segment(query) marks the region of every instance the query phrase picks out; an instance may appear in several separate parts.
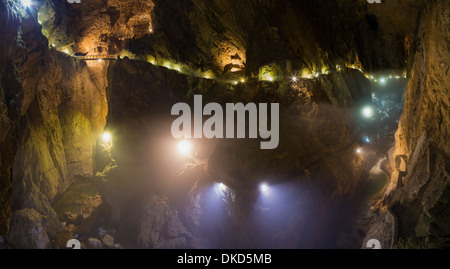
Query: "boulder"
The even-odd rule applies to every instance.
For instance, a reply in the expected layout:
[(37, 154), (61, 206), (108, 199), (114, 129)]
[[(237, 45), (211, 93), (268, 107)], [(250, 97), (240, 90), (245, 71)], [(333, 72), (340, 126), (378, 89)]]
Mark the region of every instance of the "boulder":
[(46, 224), (45, 217), (40, 214), (34, 209), (21, 209), (13, 213), (11, 217), (11, 228), (6, 237), (8, 241), (13, 248), (28, 249), (45, 249), (50, 247), (50, 241), (46, 232)]
[(103, 249), (103, 246), (101, 241), (95, 238), (89, 238), (86, 245), (88, 249)]
[(102, 238), (101, 242), (108, 248), (112, 249), (116, 246), (114, 244), (114, 239), (111, 235), (107, 234), (105, 234)]

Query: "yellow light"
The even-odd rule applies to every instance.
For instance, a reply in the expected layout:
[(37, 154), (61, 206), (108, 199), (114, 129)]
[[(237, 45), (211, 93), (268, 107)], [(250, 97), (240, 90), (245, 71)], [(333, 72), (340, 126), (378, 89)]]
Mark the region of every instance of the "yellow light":
[(356, 151), (359, 155), (360, 154), (362, 153), (362, 149), (361, 148), (357, 148)]
[(184, 155), (188, 154), (191, 150), (192, 146), (190, 142), (186, 140), (183, 140), (179, 142), (178, 147), (179, 152)]
[(63, 52), (67, 54), (69, 54), (69, 50), (68, 49), (64, 49), (64, 51)]
[(149, 32), (152, 33), (153, 31), (153, 29), (151, 28), (149, 28)]
[(294, 76), (291, 78), (292, 82), (296, 82), (297, 81), (297, 77), (295, 76)]
[(240, 81), (241, 83), (245, 83), (245, 79), (243, 77)]
[(236, 81), (234, 81), (233, 84), (236, 85), (239, 83)]
[(167, 68), (167, 69), (171, 69), (172, 64), (170, 62), (166, 61), (163, 63), (163, 66)]
[(102, 134), (102, 137), (103, 141), (108, 143), (112, 141), (111, 140), (112, 138), (110, 133), (106, 132)]
[(98, 59), (98, 62), (102, 62), (102, 59)]

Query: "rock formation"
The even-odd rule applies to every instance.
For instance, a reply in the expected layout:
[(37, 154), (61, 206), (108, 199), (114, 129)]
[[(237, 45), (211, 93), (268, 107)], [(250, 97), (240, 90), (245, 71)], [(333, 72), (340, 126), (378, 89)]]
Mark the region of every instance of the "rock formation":
[[(370, 75), (388, 69), (398, 75), (407, 70), (408, 85), (394, 146), (384, 167), (391, 178), (382, 198), (375, 204), (377, 216), (355, 240), (380, 239), (383, 247), (446, 247), (448, 234), (449, 113), (448, 44), (450, 6), (446, 0), (386, 2), (380, 5), (369, 5), (366, 0), (306, 1), (216, 0), (84, 1), (80, 4), (70, 4), (65, 1), (44, 0), (26, 7), (11, 0), (1, 0), (0, 5), (0, 26), (4, 30), (0, 44), (0, 232), (8, 246), (15, 248), (64, 248), (68, 238), (78, 238), (83, 248), (234, 248), (309, 248), (334, 247), (342, 229), (360, 210), (361, 190), (375, 159), (394, 141), (388, 137), (372, 154), (360, 154), (361, 132), (360, 107), (374, 99)], [(178, 102), (192, 103), (194, 94), (202, 94), (204, 103), (280, 103), (280, 145), (274, 150), (260, 151), (259, 141), (248, 139), (222, 140), (194, 140), (195, 153), (189, 158), (178, 153), (170, 131), (172, 106)], [(265, 201), (258, 186), (264, 182), (273, 187), (272, 204)], [(108, 132), (110, 139), (101, 139), (102, 132)]]
[(383, 205), (390, 208), (398, 220), (398, 248), (441, 248), (448, 247), (448, 241), (445, 236), (450, 233), (448, 225), (450, 219), (449, 212), (449, 137), (449, 96), (450, 82), (448, 74), (449, 50), (449, 35), (450, 23), (449, 18), (450, 6), (447, 1), (431, 1), (422, 14), (416, 42), (416, 50), (405, 97), (404, 111), (399, 122), (399, 128), (395, 137), (395, 147), (391, 154), (391, 166), (393, 170), (390, 184), (385, 194)]

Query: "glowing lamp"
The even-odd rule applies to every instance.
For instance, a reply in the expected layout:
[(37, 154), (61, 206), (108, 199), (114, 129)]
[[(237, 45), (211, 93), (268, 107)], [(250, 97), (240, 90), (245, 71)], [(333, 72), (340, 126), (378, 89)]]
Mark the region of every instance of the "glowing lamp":
[(186, 140), (182, 140), (178, 145), (178, 149), (180, 153), (184, 155), (188, 154), (191, 150), (192, 146), (190, 142)]
[(373, 109), (369, 107), (365, 107), (367, 108), (364, 108), (362, 112), (363, 116), (369, 118), (373, 116)]
[(380, 77), (379, 83), (383, 85), (386, 83), (386, 79), (382, 77), (381, 79)]
[(104, 142), (108, 143), (111, 142), (112, 137), (110, 133), (106, 132), (102, 134), (102, 138)]
[(32, 2), (31, 0), (21, 0), (22, 5), (26, 8), (30, 6), (31, 6)]
[(240, 81), (241, 83), (245, 83), (245, 79), (243, 77)]
[(292, 82), (296, 82), (297, 81), (297, 77), (295, 76), (294, 76), (291, 78)]
[(361, 154), (362, 153), (362, 149), (361, 148), (357, 148), (356, 151), (356, 153)]
[(261, 193), (266, 194), (268, 194), (270, 189), (268, 185), (266, 183), (262, 183), (259, 188), (260, 188)]
[(226, 185), (223, 183), (219, 183), (218, 186), (219, 189), (223, 191), (227, 189)]
[(102, 59), (98, 59), (98, 62), (102, 62)]

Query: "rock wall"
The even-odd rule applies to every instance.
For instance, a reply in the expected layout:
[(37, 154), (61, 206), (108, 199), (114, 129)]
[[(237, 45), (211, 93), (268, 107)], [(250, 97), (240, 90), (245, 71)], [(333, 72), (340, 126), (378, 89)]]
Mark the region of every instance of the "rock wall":
[(417, 40), (417, 47), (406, 93), (404, 111), (401, 117), (396, 135), (395, 149), (391, 154), (391, 166), (393, 170), (391, 181), (388, 187), (383, 204), (391, 209), (398, 219), (398, 241), (396, 246), (400, 248), (441, 248), (449, 246), (448, 236), (450, 232), (448, 224), (450, 220), (449, 210), (450, 156), (449, 140), (450, 136), (450, 119), (449, 100), (450, 81), (448, 71), (448, 64), (450, 60), (449, 45), (450, 38), (449, 34), (450, 28), (450, 5), (448, 1), (428, 1), (427, 6), (422, 15)]
[(16, 140), (20, 115), (21, 103), (22, 97), (23, 99), (21, 80), (14, 62), (10, 60), (14, 54), (20, 52), (21, 48), (20, 39), (17, 38), (20, 36), (19, 28), (17, 24), (19, 22), (18, 11), (10, 1), (2, 1), (0, 4), (0, 11), (2, 15), (0, 19), (0, 23), (4, 28), (2, 41), (0, 40), (0, 124), (0, 234), (4, 235), (9, 230), (9, 219), (11, 212), (10, 206), (12, 174), (12, 168), (14, 161), (14, 157), (17, 149), (16, 144)]
[[(51, 205), (73, 183), (81, 178), (93, 175), (93, 152), (97, 136), (105, 124), (107, 111), (105, 88), (105, 67), (98, 65), (81, 62), (67, 56), (51, 48), (42, 33), (35, 16), (13, 3), (7, 7), (8, 1), (3, 1), (1, 7), (2, 27), (11, 31), (12, 38), (5, 37), (6, 47), (2, 56), (2, 99), (2, 133), (0, 146), (2, 159), (1, 175), (2, 207), (2, 235), (7, 232), (4, 222), (8, 223), (7, 212), (25, 209), (30, 210), (46, 218), (44, 232), (53, 235), (61, 226)], [(23, 239), (17, 239), (15, 233), (25, 219), (22, 213), (13, 215), (19, 217), (11, 219), (11, 225), (19, 225), (12, 228), (5, 238), (15, 248), (26, 248), (31, 246), (20, 242), (36, 239), (32, 234), (25, 234)]]

